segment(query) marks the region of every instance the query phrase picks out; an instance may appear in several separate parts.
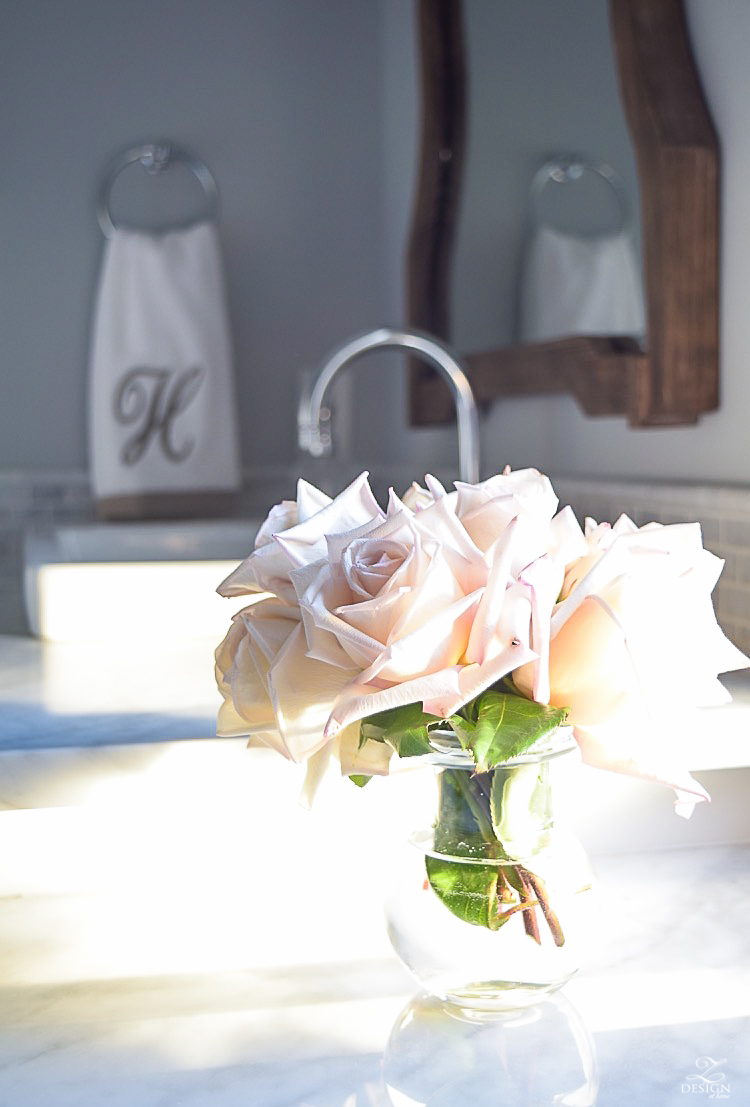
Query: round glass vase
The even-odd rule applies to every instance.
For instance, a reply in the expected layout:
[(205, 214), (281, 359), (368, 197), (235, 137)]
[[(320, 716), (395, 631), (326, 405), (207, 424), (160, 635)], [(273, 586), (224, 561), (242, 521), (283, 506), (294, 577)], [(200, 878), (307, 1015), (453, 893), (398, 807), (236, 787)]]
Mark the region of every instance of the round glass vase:
[(534, 1004), (566, 983), (580, 967), (591, 938), (595, 912), (592, 872), (586, 854), (575, 836), (555, 824), (553, 806), (556, 777), (550, 762), (577, 748), (568, 728), (562, 728), (526, 753), (487, 772), (477, 772), (472, 759), (461, 750), (452, 732), (435, 732), (431, 735), (437, 779), (437, 811), (433, 828), (412, 834), (396, 868), (385, 905), (388, 933), (395, 952), (427, 992), (461, 1008), (482, 1011), (513, 1011)]

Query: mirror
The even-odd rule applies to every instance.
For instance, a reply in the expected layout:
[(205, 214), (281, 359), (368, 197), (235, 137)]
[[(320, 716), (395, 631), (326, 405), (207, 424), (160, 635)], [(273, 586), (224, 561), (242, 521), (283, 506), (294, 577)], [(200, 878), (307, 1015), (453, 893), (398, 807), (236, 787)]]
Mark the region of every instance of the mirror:
[[(637, 166), (646, 322), (644, 341), (622, 334), (580, 334), (539, 342), (461, 350), (479, 403), (486, 404), (505, 396), (568, 392), (588, 415), (624, 415), (633, 426), (690, 424), (718, 406), (718, 142), (693, 59), (682, 0), (609, 0), (609, 20), (621, 97)], [(469, 112), (467, 70), (472, 60), (465, 55), (466, 14), (462, 0), (418, 0), (422, 121), (419, 174), (407, 262), (408, 323), (452, 342), (451, 295), (457, 222), (465, 193), (466, 116)], [(449, 396), (427, 368), (415, 365), (411, 369), (411, 414), (413, 424), (444, 422), (452, 417)], [(502, 17), (502, 2), (488, 6)]]

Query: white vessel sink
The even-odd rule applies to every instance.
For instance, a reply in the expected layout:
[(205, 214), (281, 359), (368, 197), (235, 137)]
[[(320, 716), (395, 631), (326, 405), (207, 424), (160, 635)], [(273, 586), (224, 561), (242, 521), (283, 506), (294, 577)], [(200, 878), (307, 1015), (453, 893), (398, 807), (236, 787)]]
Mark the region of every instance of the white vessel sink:
[(60, 526), (44, 532), (29, 532), (24, 539), (24, 592), (29, 627), (33, 635), (52, 641), (143, 640), (145, 635), (181, 638), (222, 638), (235, 611), (247, 604), (247, 600), (226, 600), (214, 591), (227, 574), (251, 551), (259, 520), (218, 520), (152, 523), (100, 523)]

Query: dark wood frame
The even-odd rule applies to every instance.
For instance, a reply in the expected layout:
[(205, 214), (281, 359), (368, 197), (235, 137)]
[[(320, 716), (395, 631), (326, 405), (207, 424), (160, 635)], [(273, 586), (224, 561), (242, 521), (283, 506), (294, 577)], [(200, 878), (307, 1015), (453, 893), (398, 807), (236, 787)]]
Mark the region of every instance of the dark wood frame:
[[(585, 336), (462, 354), (479, 404), (485, 405), (506, 395), (570, 393), (589, 415), (625, 415), (633, 426), (690, 424), (718, 406), (719, 144), (692, 54), (682, 0), (609, 0), (611, 28), (623, 102), (639, 171), (647, 324), (646, 351), (634, 340), (604, 336)], [(466, 90), (461, 0), (417, 0), (420, 33), (422, 122), (419, 176), (407, 260), (408, 323), (450, 342), (449, 309), (452, 252), (460, 197), (465, 137)], [(453, 418), (452, 401), (443, 383), (424, 363), (411, 366), (411, 418), (414, 425), (446, 422)]]

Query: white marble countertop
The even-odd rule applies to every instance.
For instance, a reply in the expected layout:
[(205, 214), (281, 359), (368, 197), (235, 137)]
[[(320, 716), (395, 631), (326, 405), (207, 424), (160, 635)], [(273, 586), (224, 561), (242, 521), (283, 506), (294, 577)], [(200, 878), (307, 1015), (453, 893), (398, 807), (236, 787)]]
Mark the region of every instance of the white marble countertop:
[(220, 698), (214, 682), (213, 652), (217, 643), (212, 639), (178, 640), (170, 638), (133, 643), (101, 642), (47, 642), (32, 638), (0, 635), (0, 750), (88, 746), (203, 738), (214, 735)]
[[(194, 891), (180, 902), (185, 925), (174, 931), (174, 889), (153, 888), (134, 902), (132, 887), (85, 894), (0, 900), (0, 1102), (5, 1107), (327, 1107), (430, 1107), (575, 1105), (680, 1107), (709, 1098), (697, 1078), (710, 1064), (720, 1080), (718, 1095), (737, 1105), (750, 1103), (750, 940), (746, 923), (750, 899), (750, 847), (736, 846), (601, 859), (598, 866), (604, 901), (600, 947), (558, 1000), (512, 1025), (458, 1021), (416, 990), (384, 943), (379, 910), (358, 879), (343, 901), (341, 869), (315, 862), (332, 896), (304, 900), (309, 881), (302, 876), (299, 896), (276, 898), (273, 887), (259, 888), (256, 902), (216, 891), (216, 881), (208, 878), (210, 909), (201, 900), (203, 866), (198, 863)], [(304, 845), (283, 871), (310, 863)], [(236, 882), (253, 881), (251, 856)], [(245, 956), (226, 958), (229, 947)]]
[[(671, 1107), (693, 1103), (704, 1058), (717, 1062), (729, 1103), (750, 1103), (750, 930), (750, 829), (745, 798), (747, 769), (725, 770), (724, 763), (746, 764), (750, 679), (731, 676), (734, 706), (706, 714), (690, 741), (709, 738), (715, 800), (686, 823), (673, 815), (669, 793), (650, 785), (667, 838), (642, 816), (641, 791), (610, 792), (586, 770), (579, 775), (590, 796), (582, 836), (594, 855), (603, 895), (602, 937), (587, 966), (531, 1024), (509, 1027), (459, 1022), (421, 998), (389, 947), (380, 910), (392, 852), (429, 810), (419, 771), (406, 771), (361, 791), (344, 782), (331, 783), (311, 813), (298, 808), (298, 773), (277, 756), (213, 737), (216, 705), (209, 642), (156, 642), (138, 650), (4, 638), (0, 640), (0, 763), (0, 1107), (379, 1107), (523, 1105), (528, 1073), (544, 1073), (546, 1097), (532, 1102), (586, 1107), (581, 1081), (598, 1071), (598, 1107)], [(664, 842), (684, 848), (631, 850)], [(605, 852), (619, 827), (618, 853)], [(733, 781), (732, 795), (721, 795), (723, 780)], [(714, 813), (726, 821), (709, 831)]]
[[(215, 734), (215, 720), (220, 700), (214, 683), (213, 654), (216, 642), (210, 639), (178, 640), (166, 637), (140, 643), (92, 642), (47, 642), (30, 638), (0, 635), (0, 749), (54, 748), (207, 738)], [(750, 669), (721, 677), (734, 699), (730, 705), (698, 712), (693, 723), (684, 727), (683, 740), (691, 770), (750, 766)]]

